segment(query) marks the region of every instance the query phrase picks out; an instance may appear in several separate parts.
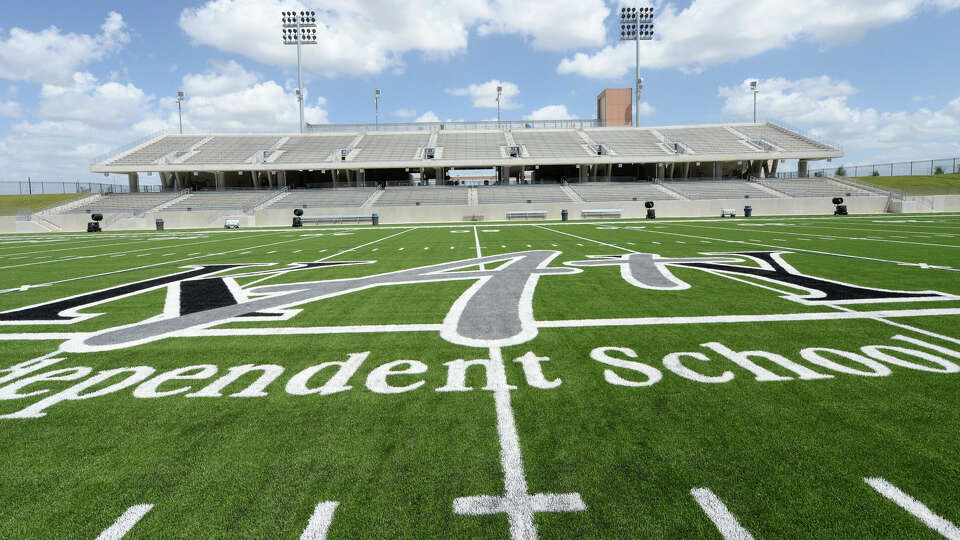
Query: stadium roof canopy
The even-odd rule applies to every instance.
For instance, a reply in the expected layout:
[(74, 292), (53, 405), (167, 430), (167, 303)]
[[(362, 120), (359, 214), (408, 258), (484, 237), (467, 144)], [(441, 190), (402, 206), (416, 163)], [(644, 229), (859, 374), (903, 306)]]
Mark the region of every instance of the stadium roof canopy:
[(471, 169), (490, 167), (523, 167), (543, 165), (582, 165), (754, 161), (792, 159), (813, 160), (842, 157), (842, 149), (773, 123), (653, 127), (594, 127), (588, 121), (572, 127), (548, 128), (510, 124), (478, 125), (479, 129), (457, 129), (456, 124), (407, 124), (401, 128), (385, 126), (315, 126), (321, 130), (306, 134), (158, 134), (97, 159), (90, 167), (96, 173), (331, 170), (442, 168)]

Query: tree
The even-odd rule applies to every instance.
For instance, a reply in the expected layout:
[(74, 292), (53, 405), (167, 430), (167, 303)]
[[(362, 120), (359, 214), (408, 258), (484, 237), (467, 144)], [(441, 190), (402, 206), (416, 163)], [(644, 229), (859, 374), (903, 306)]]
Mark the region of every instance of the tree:
[(875, 170), (872, 172), (872, 176), (876, 177), (880, 176), (880, 175), (879, 171)]
[(844, 166), (842, 164), (841, 166), (837, 168), (835, 174), (838, 176), (845, 177), (847, 176), (847, 172)]
[(944, 174), (944, 171), (942, 167), (940, 166), (936, 166), (933, 173), (935, 175), (940, 175)]

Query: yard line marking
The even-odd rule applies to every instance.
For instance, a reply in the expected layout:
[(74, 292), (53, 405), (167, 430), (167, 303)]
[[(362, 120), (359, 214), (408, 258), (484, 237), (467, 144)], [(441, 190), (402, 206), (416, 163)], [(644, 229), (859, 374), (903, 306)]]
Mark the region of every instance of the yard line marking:
[[(477, 226), (474, 226), (473, 229), (475, 239), (475, 243), (476, 253), (477, 258), (482, 258), (481, 250), (481, 246), (479, 240)], [(485, 265), (482, 263), (479, 265), (480, 271), (485, 271)]]
[(267, 252), (267, 254), (274, 254), (278, 252), (275, 250)]
[(635, 243), (631, 242), (627, 242), (628, 245), (635, 245)]
[(398, 236), (415, 229), (409, 228), (400, 232), (359, 245), (336, 253), (320, 259), (313, 262), (321, 262), (350, 252), (397, 236)]
[(506, 248), (506, 246), (504, 245), (499, 246), (502, 248)]
[[(870, 318), (882, 323), (929, 336), (954, 343), (960, 344), (960, 339), (957, 339), (930, 331), (909, 325), (895, 322), (879, 316)], [(828, 307), (847, 312), (856, 312), (856, 311), (841, 305), (829, 304)]]
[(327, 249), (322, 249), (317, 251), (319, 252), (317, 253), (323, 253), (327, 251)]
[(301, 540), (325, 540), (329, 528), (332, 522), (335, 511), (339, 504), (337, 501), (325, 501), (319, 503), (315, 508), (314, 512), (310, 518), (307, 526), (301, 536)]
[(553, 248), (554, 247), (558, 247), (558, 244), (551, 244)]
[[(960, 245), (955, 245), (928, 243), (914, 242), (895, 240), (888, 240), (880, 238), (870, 237), (852, 237), (832, 235), (821, 235), (825, 238), (844, 240), (872, 241), (923, 246), (960, 248)], [(785, 231), (779, 231), (757, 229), (750, 232), (756, 232), (785, 235), (806, 236), (810, 236), (810, 233), (796, 233)], [(681, 226), (688, 227), (705, 228), (715, 230), (721, 230), (731, 232), (737, 231), (737, 229), (722, 228), (707, 226), (701, 226), (690, 224), (684, 224)], [(810, 241), (810, 238), (800, 238), (796, 240), (806, 241)], [(762, 242), (764, 240), (750, 239), (751, 242)]]
[(403, 251), (405, 248), (402, 247), (397, 250), (399, 251)]
[(753, 536), (745, 529), (741, 525), (724, 504), (712, 491), (707, 488), (693, 488), (690, 492), (696, 501), (710, 520), (714, 523), (725, 540), (752, 540)]
[(427, 247), (424, 247), (424, 250), (428, 250), (431, 248)]
[(956, 525), (934, 513), (925, 505), (904, 492), (881, 477), (871, 477), (863, 480), (879, 493), (899, 506), (941, 535), (951, 540), (960, 540), (960, 529)]
[(504, 364), (500, 347), (489, 347), (489, 385), (496, 385), (493, 391), (497, 421), (497, 429), (500, 446), (500, 460), (504, 475), (504, 496), (479, 496), (459, 497), (453, 501), (453, 512), (460, 515), (484, 515), (504, 513), (508, 516), (511, 538), (518, 540), (532, 540), (537, 538), (537, 529), (533, 518), (536, 512), (575, 512), (584, 511), (586, 507), (579, 493), (552, 494), (544, 493), (529, 495), (527, 486), (519, 438), (512, 409), (509, 386), (507, 382)]
[(703, 239), (707, 239), (719, 242), (753, 245), (769, 248), (781, 249), (786, 251), (810, 253), (879, 262), (890, 263), (905, 266), (915, 266), (923, 268), (932, 268), (951, 271), (960, 271), (960, 269), (942, 266), (935, 267), (921, 263), (916, 263), (852, 255), (800, 248), (783, 246), (772, 244), (739, 240), (733, 240), (679, 233), (674, 233), (663, 231), (651, 231), (658, 234), (662, 234), (692, 238)]
[(246, 251), (239, 254), (243, 255), (246, 255), (251, 253), (251, 251)]
[(532, 245), (528, 244), (527, 243), (526, 247), (531, 248), (532, 248)]
[(127, 509), (111, 526), (106, 529), (98, 536), (96, 540), (118, 540), (124, 537), (153, 507), (152, 503), (133, 506)]
[[(572, 237), (578, 239), (595, 243), (602, 245), (608, 246), (613, 248), (632, 253), (636, 253), (636, 251), (618, 246), (617, 245), (599, 241), (584, 237), (579, 236), (564, 232), (559, 231), (542, 226), (537, 225), (536, 227), (553, 232), (559, 234)], [(584, 244), (577, 244), (581, 246)]]
[(112, 255), (111, 258), (116, 258), (125, 256), (125, 254), (119, 254), (115, 255)]
[(294, 254), (299, 253), (303, 250), (296, 250), (292, 252)]
[(196, 253), (191, 253), (187, 255), (190, 256), (200, 255), (201, 252), (194, 252)]
[(454, 250), (455, 248), (454, 246), (450, 246), (450, 250)]
[(372, 252), (375, 252), (379, 250), (379, 248), (374, 248), (373, 247)]
[(174, 253), (167, 253), (165, 254), (161, 255), (163, 256), (171, 256), (176, 254)]

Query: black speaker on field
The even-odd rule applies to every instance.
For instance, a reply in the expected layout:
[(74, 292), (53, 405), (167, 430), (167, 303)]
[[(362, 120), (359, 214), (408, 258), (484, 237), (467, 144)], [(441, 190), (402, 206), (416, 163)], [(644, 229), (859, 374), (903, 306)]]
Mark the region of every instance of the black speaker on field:
[(99, 222), (97, 221), (90, 221), (87, 225), (87, 232), (101, 232), (102, 230)]
[(646, 207), (644, 208), (650, 209), (654, 208), (655, 205), (653, 201), (646, 201), (644, 205)]
[(294, 216), (293, 219), (292, 223), (292, 227), (297, 228), (299, 228), (303, 226), (302, 219), (300, 216)]
[(844, 200), (842, 197), (835, 197), (832, 199), (832, 203), (835, 205), (839, 205), (843, 204)]
[(835, 210), (834, 215), (848, 215), (848, 210), (846, 205), (838, 204)]
[(294, 215), (298, 217), (302, 216), (304, 212), (303, 211), (301, 208), (297, 208), (293, 210)]
[(103, 220), (103, 215), (100, 213), (94, 213), (91, 215), (91, 219), (98, 222)]

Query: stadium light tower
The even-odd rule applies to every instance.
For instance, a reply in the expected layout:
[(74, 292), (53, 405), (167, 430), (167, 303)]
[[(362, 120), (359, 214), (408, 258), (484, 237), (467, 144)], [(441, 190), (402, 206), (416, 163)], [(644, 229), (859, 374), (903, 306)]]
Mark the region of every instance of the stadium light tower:
[(501, 121), (501, 104), (502, 86), (498, 85), (496, 89), (497, 91), (497, 99), (496, 97), (497, 105), (497, 114), (498, 128)]
[(182, 109), (181, 105), (184, 99), (184, 91), (178, 91), (176, 100), (178, 105), (179, 132), (182, 136), (183, 131), (182, 130)]
[(287, 11), (281, 12), (282, 28), (282, 40), (285, 45), (296, 45), (297, 49), (298, 73), (298, 84), (297, 99), (299, 104), (300, 132), (304, 132), (304, 96), (302, 82), (301, 44), (317, 44), (315, 11), (303, 10), (299, 12)]
[(654, 12), (654, 7), (622, 7), (620, 11), (620, 40), (627, 41), (636, 41), (636, 81), (634, 110), (635, 114), (635, 126), (639, 126), (639, 94), (642, 87), (642, 80), (639, 75), (639, 40), (653, 40), (654, 26), (653, 22)]
[(381, 90), (376, 88), (375, 92), (375, 96), (376, 118), (376, 125), (378, 129), (379, 123), (379, 103), (381, 96)]
[(755, 124), (757, 121), (757, 97), (758, 91), (757, 87), (758, 85), (758, 81), (754, 80), (750, 82), (750, 87), (753, 93), (754, 100), (753, 115), (753, 123)]

